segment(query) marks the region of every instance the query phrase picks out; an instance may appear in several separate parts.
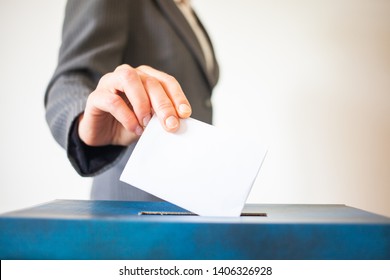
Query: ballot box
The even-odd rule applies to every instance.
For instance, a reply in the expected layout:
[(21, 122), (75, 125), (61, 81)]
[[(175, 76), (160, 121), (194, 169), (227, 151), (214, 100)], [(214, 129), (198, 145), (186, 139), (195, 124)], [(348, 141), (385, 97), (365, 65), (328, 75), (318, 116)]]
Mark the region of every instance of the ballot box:
[(390, 219), (385, 217), (343, 205), (307, 205), (249, 204), (245, 206), (241, 217), (200, 217), (167, 202), (82, 201), (75, 200), (57, 200), (45, 204), (0, 215), (0, 259), (116, 259), (187, 259), (219, 260), (234, 259), (321, 259), (390, 259)]

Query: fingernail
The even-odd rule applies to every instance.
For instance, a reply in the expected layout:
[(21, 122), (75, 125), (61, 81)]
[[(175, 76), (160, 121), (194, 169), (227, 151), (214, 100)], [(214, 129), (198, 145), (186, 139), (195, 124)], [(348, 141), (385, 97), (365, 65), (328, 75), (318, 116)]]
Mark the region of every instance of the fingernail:
[(174, 128), (178, 127), (179, 123), (176, 117), (172, 116), (171, 116), (167, 118), (165, 122), (167, 128), (170, 129), (176, 129)]
[(136, 131), (135, 129), (135, 133), (139, 136), (141, 136), (143, 132), (143, 128), (141, 126), (137, 126)]
[(191, 109), (190, 106), (189, 106), (186, 104), (181, 104), (179, 107), (179, 109), (180, 113), (185, 114), (191, 113)]
[(143, 121), (143, 126), (146, 127), (149, 122), (151, 118), (151, 115), (150, 114), (144, 118)]

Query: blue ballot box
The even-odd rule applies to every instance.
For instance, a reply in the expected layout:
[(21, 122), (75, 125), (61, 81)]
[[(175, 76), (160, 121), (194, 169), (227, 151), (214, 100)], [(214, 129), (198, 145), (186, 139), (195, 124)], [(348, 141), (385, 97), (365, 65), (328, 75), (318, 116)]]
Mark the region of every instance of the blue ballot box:
[(81, 201), (71, 200), (57, 200), (39, 206), (0, 215), (0, 259), (163, 259), (348, 259), (390, 259), (390, 219), (354, 208), (343, 205), (273, 205), (251, 204), (245, 206), (242, 217), (223, 218), (217, 217), (198, 217), (174, 205), (164, 202)]

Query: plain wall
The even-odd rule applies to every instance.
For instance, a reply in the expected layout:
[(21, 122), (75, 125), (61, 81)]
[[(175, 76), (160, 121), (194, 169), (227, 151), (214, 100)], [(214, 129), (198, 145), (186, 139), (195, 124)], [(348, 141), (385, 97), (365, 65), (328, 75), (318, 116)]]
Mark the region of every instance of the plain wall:
[[(215, 108), (214, 125), (232, 130), (239, 134), (249, 133), (259, 141), (269, 143), (269, 152), (247, 202), (252, 203), (280, 203), (343, 204), (390, 216), (390, 0), (335, 0), (327, 1), (193, 0), (194, 7), (209, 32), (214, 44), (221, 68), (220, 82), (214, 92), (213, 101)], [(0, 49), (0, 87), (2, 91), (0, 123), (1, 135), (0, 141), (1, 165), (0, 188), (0, 213), (57, 199), (88, 199), (91, 179), (79, 177), (68, 162), (65, 153), (52, 138), (44, 118), (43, 96), (48, 81), (56, 65), (65, 1), (37, 0), (38, 1), (0, 0), (0, 26), (2, 42)]]

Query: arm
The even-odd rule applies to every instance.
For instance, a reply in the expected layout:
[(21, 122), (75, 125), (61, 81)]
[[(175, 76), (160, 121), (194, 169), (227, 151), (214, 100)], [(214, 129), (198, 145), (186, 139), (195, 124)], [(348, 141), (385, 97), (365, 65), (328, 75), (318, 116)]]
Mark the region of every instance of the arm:
[[(45, 97), (46, 117), (53, 136), (67, 151), (68, 156), (75, 169), (82, 175), (94, 175), (108, 168), (117, 159), (127, 146), (137, 140), (154, 109), (163, 126), (169, 131), (177, 130), (177, 117), (187, 117), (192, 113), (189, 104), (175, 79), (150, 67), (141, 67), (135, 68), (125, 65), (115, 68), (122, 63), (123, 52), (127, 44), (129, 33), (127, 29), (132, 11), (137, 7), (137, 1), (117, 1), (77, 0), (68, 2), (63, 29), (63, 40), (60, 52), (58, 66), (50, 83)], [(187, 105), (184, 111), (180, 112), (181, 105)]]

